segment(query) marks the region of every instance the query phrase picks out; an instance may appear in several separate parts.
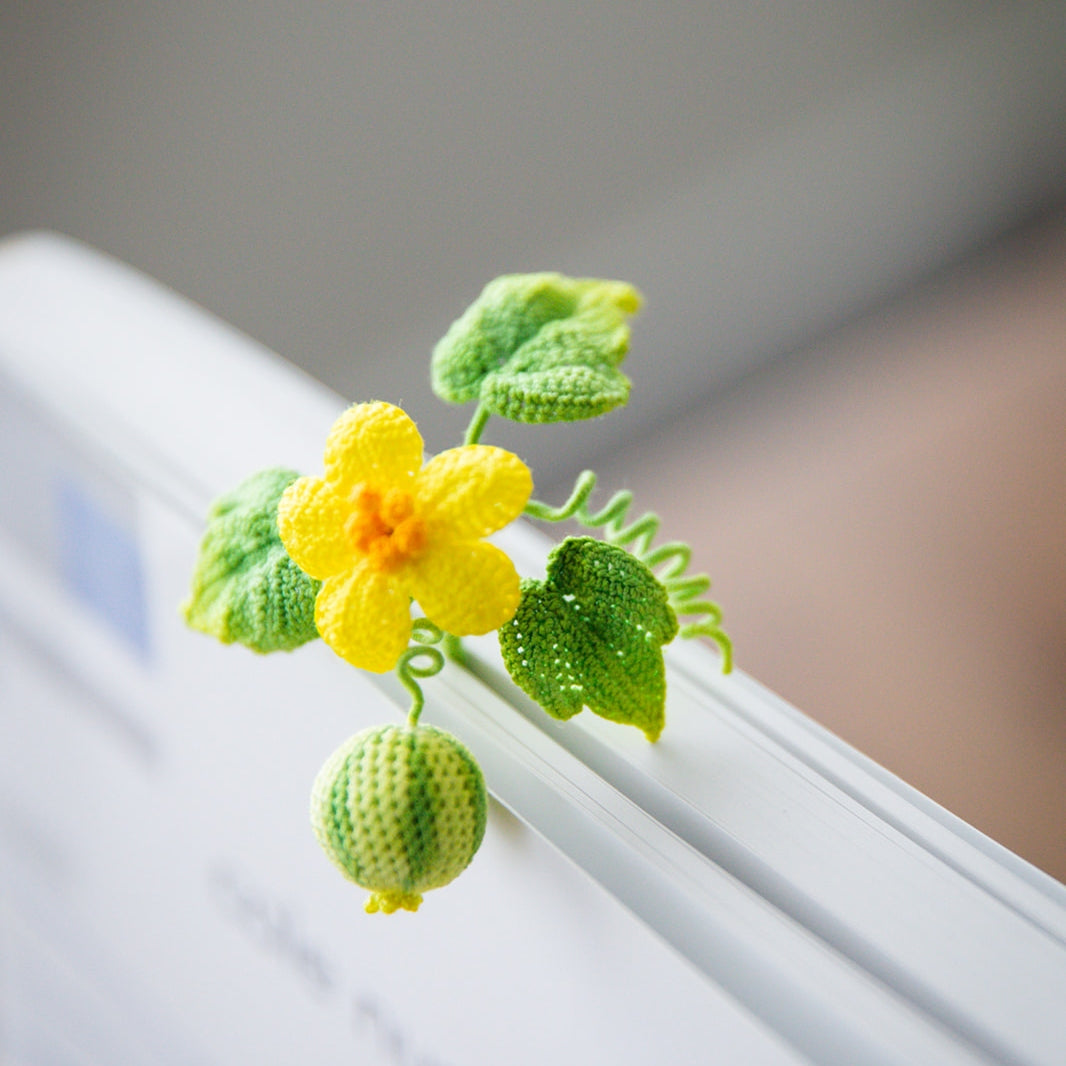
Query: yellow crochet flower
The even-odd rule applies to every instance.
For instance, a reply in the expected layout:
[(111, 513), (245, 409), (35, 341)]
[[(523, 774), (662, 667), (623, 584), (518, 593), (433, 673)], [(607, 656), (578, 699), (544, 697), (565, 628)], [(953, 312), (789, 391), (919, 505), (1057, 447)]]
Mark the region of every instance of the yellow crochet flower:
[(468, 445), (440, 453), (423, 467), (423, 441), (413, 421), (402, 410), (384, 402), (352, 405), (335, 423), (328, 436), (324, 458), (324, 478), (302, 477), (287, 487), (278, 506), (278, 530), (286, 550), (302, 571), (323, 582), (315, 603), (315, 623), (322, 637), (338, 655), (360, 668), (377, 673), (392, 670), (411, 637), (410, 598), (416, 599), (427, 617), (445, 631), (459, 636), (485, 634), (502, 626), (515, 614), (519, 600), (519, 577), (508, 555), (481, 538), (507, 525), (521, 513), (533, 489), (530, 471), (518, 457), (494, 446)]

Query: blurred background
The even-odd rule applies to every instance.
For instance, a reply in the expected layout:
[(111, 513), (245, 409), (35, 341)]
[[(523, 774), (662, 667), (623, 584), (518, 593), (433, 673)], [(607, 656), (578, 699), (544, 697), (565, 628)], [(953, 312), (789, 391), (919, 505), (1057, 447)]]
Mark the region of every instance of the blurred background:
[(1066, 253), (1066, 5), (967, 2), (669, 3), (290, 3), (76, 4), (0, 2), (0, 233), (56, 228), (134, 264), (292, 360), (348, 398), (399, 401), (417, 418), (432, 451), (453, 445), (471, 412), (443, 407), (428, 390), (428, 353), (487, 280), (503, 272), (550, 269), (633, 281), (647, 297), (626, 368), (635, 383), (631, 406), (595, 422), (551, 430), (491, 424), (485, 440), (517, 449), (533, 466), (541, 498), (560, 499), (585, 465), (666, 517), (667, 535), (691, 539), (723, 605), (742, 667), (932, 797), (1062, 880), (1066, 869)]

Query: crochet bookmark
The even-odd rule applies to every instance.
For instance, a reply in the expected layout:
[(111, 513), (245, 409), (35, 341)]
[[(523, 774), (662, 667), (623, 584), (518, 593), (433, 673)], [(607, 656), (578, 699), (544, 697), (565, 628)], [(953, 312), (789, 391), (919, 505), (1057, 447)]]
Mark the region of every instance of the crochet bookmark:
[[(327, 436), (321, 476), (280, 469), (260, 471), (212, 505), (183, 614), (190, 627), (261, 653), (293, 649), (318, 636), (351, 665), (377, 674), (394, 670), (412, 697), (406, 724), (374, 727), (352, 736), (327, 759), (312, 788), (311, 817), (316, 838), (342, 874), (370, 892), (366, 911), (417, 910), (424, 892), (448, 884), (470, 863), (486, 831), (487, 795), (481, 769), (459, 739), (420, 721), (424, 703), (421, 681), (438, 674), (463, 637), (497, 631), (503, 660), (514, 682), (554, 718), (567, 720), (586, 708), (607, 720), (635, 726), (654, 742), (664, 729), (666, 685), (662, 648), (676, 637), (708, 636), (721, 650), (723, 672), (731, 670), (732, 650), (717, 605), (704, 598), (710, 578), (687, 574), (692, 549), (678, 541), (654, 546), (660, 520), (648, 513), (629, 523), (630, 493), (616, 493), (598, 513), (588, 507), (597, 476), (586, 470), (567, 501), (557, 509), (532, 499), (533, 476), (517, 455), (479, 442), (492, 416), (536, 424), (598, 417), (628, 402), (630, 383), (619, 368), (630, 346), (628, 318), (640, 308), (638, 291), (624, 283), (544, 273), (498, 277), (450, 328), (432, 353), (432, 388), (447, 403), (477, 403), (462, 444), (423, 463), (424, 445), (415, 423), (400, 408), (381, 402), (355, 404), (342, 414)], [(507, 554), (485, 539), (522, 515), (544, 522), (576, 521), (599, 536), (567, 537), (551, 552), (544, 580), (522, 579)]]

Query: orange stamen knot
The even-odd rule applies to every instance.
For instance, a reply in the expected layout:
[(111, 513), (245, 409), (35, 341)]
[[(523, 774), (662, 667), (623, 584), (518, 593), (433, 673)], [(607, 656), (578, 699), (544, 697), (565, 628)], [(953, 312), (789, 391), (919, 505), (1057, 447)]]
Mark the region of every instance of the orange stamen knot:
[(354, 510), (346, 526), (346, 531), (357, 550), (366, 555), (374, 568), (385, 571), (390, 570), (419, 553), (425, 545), (425, 531), (423, 522), (414, 512), (413, 500), (409, 494), (394, 488), (382, 493), (366, 486), (359, 486), (353, 497)]

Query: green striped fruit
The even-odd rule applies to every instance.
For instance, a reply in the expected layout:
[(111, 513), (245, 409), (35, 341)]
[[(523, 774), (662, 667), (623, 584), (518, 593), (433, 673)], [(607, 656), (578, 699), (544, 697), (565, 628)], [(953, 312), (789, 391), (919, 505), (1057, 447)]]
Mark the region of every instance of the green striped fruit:
[(330, 756), (315, 780), (311, 802), (311, 820), (316, 837), (331, 860), (346, 877), (370, 891), (366, 911), (417, 910), (424, 892), (447, 884), (466, 868), (484, 838), (488, 797), (480, 768), (468, 751), (454, 736), (431, 726), (388, 725), (369, 728), (350, 738)]

